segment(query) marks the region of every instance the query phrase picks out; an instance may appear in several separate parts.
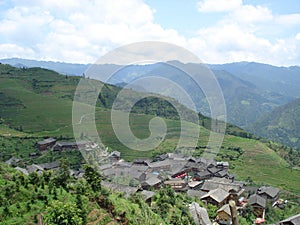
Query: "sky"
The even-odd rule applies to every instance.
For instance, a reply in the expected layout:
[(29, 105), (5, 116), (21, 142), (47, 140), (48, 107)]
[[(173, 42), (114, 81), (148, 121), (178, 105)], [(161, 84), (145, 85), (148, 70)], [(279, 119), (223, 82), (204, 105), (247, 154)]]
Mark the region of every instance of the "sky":
[(123, 45), (143, 41), (161, 41), (178, 45), (190, 51), (199, 57), (203, 62), (217, 64), (244, 61), (252, 61), (281, 66), (300, 65), (300, 7), (299, 0), (180, 0), (125, 0), (88, 0), (84, 1), (76, 0), (0, 0), (0, 58), (19, 58), (80, 63), (92, 63), (108, 52)]

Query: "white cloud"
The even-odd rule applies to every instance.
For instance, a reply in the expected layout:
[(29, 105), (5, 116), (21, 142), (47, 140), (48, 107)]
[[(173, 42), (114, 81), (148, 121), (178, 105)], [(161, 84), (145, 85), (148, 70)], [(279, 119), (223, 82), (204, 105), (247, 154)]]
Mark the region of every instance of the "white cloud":
[(241, 6), (233, 11), (230, 15), (232, 18), (233, 19), (240, 22), (241, 23), (249, 23), (264, 22), (269, 21), (273, 19), (273, 16), (271, 10), (265, 7), (259, 6), (245, 5), (241, 5)]
[(299, 44), (300, 34), (293, 34), (289, 32), (294, 31), (300, 23), (300, 14), (275, 15), (269, 8), (264, 6), (244, 4), (240, 1), (221, 1), (205, 0), (198, 3), (198, 10), (201, 12), (226, 12), (220, 20), (215, 24), (209, 27), (203, 28), (198, 31), (198, 35), (188, 40), (188, 45), (196, 51), (203, 61), (210, 63), (224, 63), (236, 61), (255, 61), (279, 65), (292, 65), (299, 64), (300, 42)]
[(212, 25), (202, 28), (191, 38), (182, 37), (176, 29), (167, 29), (154, 22), (155, 10), (141, 0), (129, 0), (125, 2), (115, 0), (107, 1), (103, 0), (93, 1), (86, 1), (83, 5), (80, 0), (56, 0), (46, 1), (34, 0), (30, 1), (22, 0), (12, 0), (12, 7), (5, 11), (0, 9), (1, 14), (0, 21), (0, 58), (15, 57), (30, 58), (85, 63), (94, 62), (105, 53), (121, 45), (141, 41), (148, 41), (152, 40), (170, 42), (186, 48), (197, 54), (204, 62), (215, 63), (238, 61), (256, 61), (281, 65), (300, 64), (300, 35), (297, 29), (300, 23), (300, 14), (276, 15), (266, 6), (242, 4), (242, 0), (204, 0), (197, 3), (199, 13), (206, 12), (223, 12), (219, 21)]
[[(0, 33), (5, 35), (0, 36), (0, 44), (10, 45), (15, 44), (31, 49), (35, 54), (34, 58), (44, 58), (55, 60), (74, 62), (89, 63), (95, 61), (105, 52), (120, 45), (130, 43), (137, 41), (154, 40), (166, 41), (179, 44), (184, 44), (185, 39), (179, 35), (177, 31), (172, 29), (165, 29), (158, 24), (153, 22), (153, 16), (154, 10), (142, 1), (138, 0), (129, 0), (124, 2), (116, 0), (108, 1), (103, 0), (99, 1), (88, 1), (83, 4), (78, 0), (63, 0), (42, 1), (34, 0), (29, 2), (21, 0), (15, 2), (16, 7), (13, 7), (5, 12), (4, 18), (0, 22)], [(15, 56), (24, 57), (20, 52), (0, 52), (0, 58)]]
[(19, 55), (21, 55), (25, 58), (30, 58), (34, 57), (35, 53), (32, 49), (28, 48), (25, 48), (21, 46), (19, 46), (15, 44), (0, 44), (0, 52), (2, 53), (2, 57), (4, 58), (13, 57), (19, 57)]
[(204, 1), (200, 1), (197, 3), (198, 9), (201, 12), (226, 12), (234, 10), (238, 8), (242, 5), (242, 0), (202, 0)]
[(276, 18), (276, 22), (281, 25), (288, 26), (300, 25), (300, 14), (289, 14), (285, 15), (280, 15)]

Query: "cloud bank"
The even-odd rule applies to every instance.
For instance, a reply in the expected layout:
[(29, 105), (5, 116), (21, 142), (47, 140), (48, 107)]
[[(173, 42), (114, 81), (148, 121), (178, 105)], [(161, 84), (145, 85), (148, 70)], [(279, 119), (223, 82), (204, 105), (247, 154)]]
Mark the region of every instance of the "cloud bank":
[(154, 20), (156, 9), (140, 0), (116, 1), (91, 1), (67, 0), (61, 1), (57, 0), (45, 1), (34, 0), (29, 2), (24, 0), (17, 1), (16, 0), (0, 2), (0, 34), (0, 58), (16, 57), (46, 60), (82, 63), (90, 63), (95, 61), (105, 53), (119, 46), (139, 41), (163, 41), (179, 45), (195, 53), (203, 61), (209, 63), (223, 63), (235, 61), (255, 61), (279, 65), (300, 65), (300, 42), (299, 38), (300, 14), (274, 14), (268, 7), (261, 5), (251, 5), (243, 4), (242, 0), (205, 0), (195, 3), (195, 9), (202, 14), (219, 14), (221, 19), (211, 26), (198, 26), (202, 28), (195, 31), (193, 37), (186, 37), (174, 29), (165, 27)]

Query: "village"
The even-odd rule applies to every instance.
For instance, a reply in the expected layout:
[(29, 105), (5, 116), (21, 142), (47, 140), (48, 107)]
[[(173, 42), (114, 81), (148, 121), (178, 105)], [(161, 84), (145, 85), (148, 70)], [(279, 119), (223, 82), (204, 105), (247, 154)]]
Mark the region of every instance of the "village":
[[(211, 159), (188, 157), (178, 153), (167, 153), (157, 156), (152, 159), (136, 159), (132, 162), (127, 162), (122, 159), (120, 151), (114, 151), (106, 155), (107, 159), (103, 164), (99, 166), (99, 170), (103, 178), (101, 185), (113, 191), (124, 193), (124, 197), (129, 197), (131, 194), (140, 193), (145, 201), (149, 204), (156, 191), (165, 186), (169, 186), (176, 192), (186, 193), (189, 197), (199, 199), (205, 204), (212, 204), (218, 208), (216, 218), (210, 222), (207, 210), (195, 202), (191, 204), (189, 208), (192, 215), (200, 224), (206, 225), (215, 222), (218, 224), (233, 224), (233, 219), (232, 210), (229, 203), (234, 201), (235, 209), (239, 215), (243, 215), (244, 211), (250, 206), (256, 218), (253, 224), (266, 224), (266, 211), (267, 205), (284, 209), (287, 200), (279, 199), (280, 189), (269, 186), (254, 187), (245, 182), (236, 180), (235, 175), (229, 173), (229, 162), (219, 162)], [(88, 151), (95, 148), (96, 144), (91, 142), (60, 142), (53, 138), (49, 138), (36, 143), (36, 147), (42, 152), (47, 151), (71, 151), (84, 149)], [(55, 170), (59, 168), (59, 162), (58, 161), (48, 163), (27, 165), (23, 168), (17, 166), (16, 169), (27, 175), (33, 172), (42, 173), (46, 170)], [(300, 214), (279, 222), (278, 224), (290, 224), (295, 225), (300, 223)], [(70, 169), (70, 174), (78, 179), (84, 177), (84, 169), (74, 170)], [(10, 164), (19, 159), (12, 158), (5, 163)]]

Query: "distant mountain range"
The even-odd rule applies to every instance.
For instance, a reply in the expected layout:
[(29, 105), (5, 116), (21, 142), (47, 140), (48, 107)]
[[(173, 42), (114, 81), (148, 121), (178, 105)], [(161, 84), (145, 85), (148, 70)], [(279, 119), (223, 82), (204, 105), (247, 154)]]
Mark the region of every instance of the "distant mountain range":
[[(268, 134), (261, 130), (266, 127), (269, 120), (265, 120), (271, 113), (279, 107), (289, 103), (300, 97), (300, 66), (284, 67), (280, 67), (264, 64), (252, 62), (240, 62), (236, 63), (207, 65), (215, 75), (223, 92), (227, 108), (227, 121), (241, 127), (257, 135), (261, 135), (265, 137), (277, 136), (277, 134)], [(182, 71), (172, 68), (166, 64), (162, 63), (145, 65), (132, 65), (124, 67), (119, 65), (108, 64), (102, 65), (97, 65), (98, 71), (118, 71), (108, 82), (115, 85), (124, 86), (129, 83), (138, 78), (154, 75), (160, 75), (175, 82), (185, 89), (191, 96), (196, 105), (198, 111), (209, 116), (210, 112), (205, 96), (199, 89)], [(82, 76), (92, 64), (76, 64), (56, 62), (50, 62), (13, 58), (11, 59), (2, 59), (0, 62), (18, 67), (39, 67), (53, 70), (62, 74)], [(179, 66), (187, 67), (197, 75), (203, 65), (198, 64), (184, 64), (177, 62)], [(279, 140), (282, 142), (294, 146), (293, 142), (285, 141), (286, 136)], [(148, 90), (140, 90), (139, 87), (132, 87), (139, 91), (150, 91)], [(273, 133), (278, 131), (273, 129)]]
[(253, 127), (257, 134), (261, 136), (267, 137), (277, 142), (280, 142), (286, 145), (300, 149), (300, 99), (297, 99), (287, 104), (276, 108), (272, 112), (264, 116), (253, 125)]

